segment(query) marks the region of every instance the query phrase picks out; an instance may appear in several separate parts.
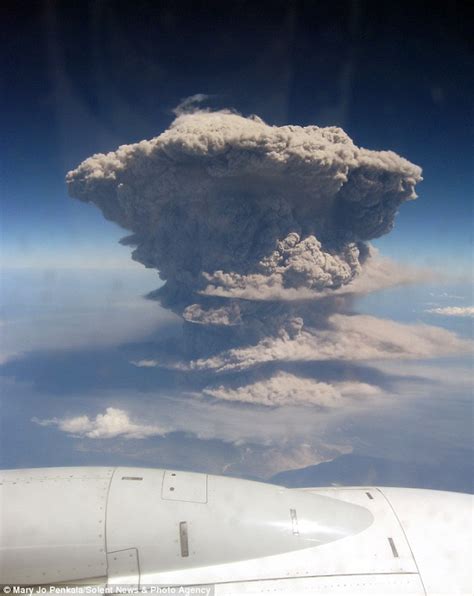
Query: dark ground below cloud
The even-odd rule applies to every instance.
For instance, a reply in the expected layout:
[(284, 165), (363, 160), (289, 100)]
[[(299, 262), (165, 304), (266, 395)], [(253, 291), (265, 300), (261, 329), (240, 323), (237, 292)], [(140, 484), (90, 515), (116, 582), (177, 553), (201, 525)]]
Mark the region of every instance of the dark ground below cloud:
[(474, 493), (474, 466), (472, 458), (465, 455), (462, 459), (438, 466), (413, 462), (403, 462), (354, 454), (347, 454), (339, 457), (329, 462), (324, 462), (314, 466), (278, 473), (269, 480), (272, 482), (293, 488), (301, 487), (338, 485), (347, 486), (364, 485), (377, 486), (389, 486), (446, 490), (469, 493)]

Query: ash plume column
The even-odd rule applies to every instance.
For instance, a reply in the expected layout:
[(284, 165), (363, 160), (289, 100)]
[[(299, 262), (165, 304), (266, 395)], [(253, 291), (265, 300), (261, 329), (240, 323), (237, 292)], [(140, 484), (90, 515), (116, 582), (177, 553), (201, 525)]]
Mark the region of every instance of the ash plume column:
[(298, 335), (305, 324), (297, 305), (301, 292), (329, 293), (351, 283), (360, 272), (371, 254), (366, 242), (389, 232), (400, 204), (416, 197), (414, 187), (421, 179), (421, 169), (391, 151), (372, 151), (357, 147), (342, 129), (334, 127), (269, 126), (256, 116), (246, 117), (227, 111), (196, 111), (179, 115), (166, 131), (154, 139), (120, 147), (113, 153), (93, 155), (66, 176), (71, 197), (96, 204), (107, 218), (133, 233), (122, 241), (136, 247), (132, 257), (147, 267), (156, 268), (165, 283), (155, 294), (162, 304), (183, 317), (190, 353), (254, 342), (264, 336)]

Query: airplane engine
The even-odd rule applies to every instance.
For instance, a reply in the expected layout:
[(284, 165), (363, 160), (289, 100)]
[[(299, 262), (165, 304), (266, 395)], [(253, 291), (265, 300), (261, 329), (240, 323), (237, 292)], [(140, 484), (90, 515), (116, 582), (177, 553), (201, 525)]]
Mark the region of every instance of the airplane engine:
[(263, 483), (217, 476), (161, 469), (89, 467), (0, 471), (0, 584), (4, 586), (92, 585), (118, 591), (125, 586), (131, 591), (146, 590), (152, 586), (209, 586), (216, 595), (233, 594), (443, 594), (472, 594), (472, 546), (473, 496), (458, 493), (383, 487), (351, 487), (290, 489)]

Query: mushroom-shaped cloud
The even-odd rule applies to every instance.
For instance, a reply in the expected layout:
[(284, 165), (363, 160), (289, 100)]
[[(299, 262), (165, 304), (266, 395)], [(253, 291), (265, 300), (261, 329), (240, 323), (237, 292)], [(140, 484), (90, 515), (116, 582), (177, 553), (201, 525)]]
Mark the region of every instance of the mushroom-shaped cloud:
[(359, 274), (368, 254), (367, 241), (389, 232), (401, 202), (417, 197), (413, 188), (421, 179), (421, 169), (391, 151), (371, 151), (357, 147), (342, 129), (334, 127), (269, 126), (256, 116), (246, 117), (226, 111), (215, 112), (200, 111), (179, 115), (166, 132), (153, 139), (119, 147), (115, 152), (94, 155), (68, 174), (67, 179), (71, 196), (97, 205), (106, 217), (133, 233), (122, 242), (136, 246), (132, 257), (148, 267), (156, 268), (166, 283), (159, 291), (160, 300), (191, 322), (238, 325), (242, 319), (239, 307), (221, 299), (251, 288), (253, 298), (260, 299), (290, 290), (297, 297), (298, 291), (331, 292), (349, 283)]

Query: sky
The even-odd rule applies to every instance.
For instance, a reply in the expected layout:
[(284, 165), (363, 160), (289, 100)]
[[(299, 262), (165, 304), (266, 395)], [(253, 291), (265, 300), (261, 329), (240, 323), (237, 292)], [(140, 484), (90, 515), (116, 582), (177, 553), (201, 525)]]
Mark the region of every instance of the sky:
[[(120, 2), (71, 4), (58, 2), (6, 3), (2, 6), (5, 41), (2, 70), (1, 305), (1, 385), (2, 433), (0, 459), (2, 467), (97, 464), (164, 466), (262, 478), (352, 454), (445, 467), (455, 460), (465, 475), (472, 455), (472, 144), (473, 138), (472, 7), (460, 1), (426, 11), (426, 4), (351, 2), (336, 4), (305, 2), (252, 3)], [(90, 156), (158, 136), (186, 109), (185, 98), (200, 96), (192, 109), (214, 114), (226, 109), (241, 114), (244, 132), (253, 113), (270, 126), (340, 126), (359, 148), (393, 151), (423, 169), (416, 200), (402, 203), (392, 231), (371, 241), (384, 260), (371, 275), (376, 285), (325, 303), (306, 296), (309, 306), (295, 305), (308, 328), (295, 338), (278, 335), (273, 308), (258, 305), (256, 317), (268, 334), (238, 340), (221, 330), (182, 348), (190, 335), (180, 303), (144, 299), (162, 284), (156, 271), (175, 262), (158, 258), (153, 270), (130, 258), (131, 248), (117, 242), (128, 234), (109, 213), (107, 221), (96, 206), (70, 198), (65, 175)], [(211, 300), (220, 317), (227, 298), (210, 298), (191, 304), (194, 323)], [(218, 247), (224, 257), (230, 249), (225, 243)], [(392, 283), (380, 283), (381, 270)]]

